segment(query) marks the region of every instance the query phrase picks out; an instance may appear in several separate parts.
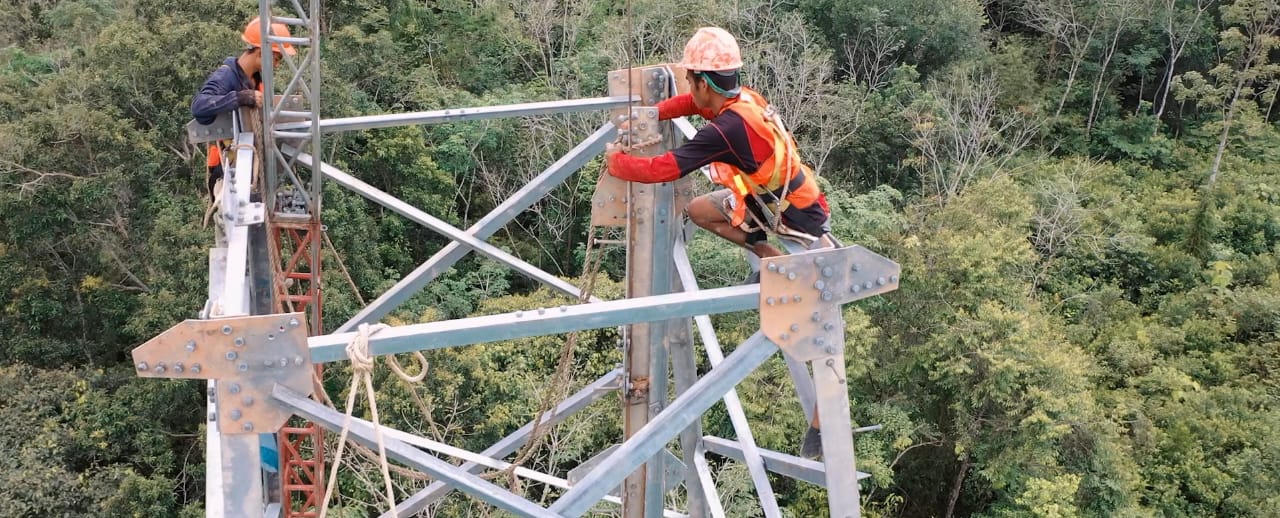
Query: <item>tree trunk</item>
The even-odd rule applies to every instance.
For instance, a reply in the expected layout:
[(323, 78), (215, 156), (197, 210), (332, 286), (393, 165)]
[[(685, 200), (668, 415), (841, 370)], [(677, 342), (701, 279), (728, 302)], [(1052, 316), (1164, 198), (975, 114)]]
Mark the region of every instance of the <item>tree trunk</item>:
[(1223, 122), (1223, 128), (1220, 135), (1220, 139), (1215, 157), (1212, 163), (1208, 185), (1211, 189), (1215, 183), (1219, 172), (1221, 161), (1224, 155), (1225, 149), (1229, 136), (1229, 132), (1234, 116), (1236, 110), (1239, 97), (1244, 85), (1244, 81), (1238, 81), (1230, 102), (1228, 106), (1228, 110)]
[(963, 483), (971, 464), (969, 454), (965, 453), (962, 459), (961, 465), (956, 474), (949, 499), (945, 518), (950, 518), (954, 515), (955, 507), (960, 495)]

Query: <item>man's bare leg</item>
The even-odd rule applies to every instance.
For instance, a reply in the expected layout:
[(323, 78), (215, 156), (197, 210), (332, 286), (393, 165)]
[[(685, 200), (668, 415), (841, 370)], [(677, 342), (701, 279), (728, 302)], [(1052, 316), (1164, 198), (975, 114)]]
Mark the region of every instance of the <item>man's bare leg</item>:
[(762, 258), (779, 256), (783, 253), (765, 240), (750, 245), (747, 244), (748, 233), (733, 225), (712, 199), (707, 194), (693, 199), (688, 206), (687, 211), (690, 218), (696, 225), (738, 245)]

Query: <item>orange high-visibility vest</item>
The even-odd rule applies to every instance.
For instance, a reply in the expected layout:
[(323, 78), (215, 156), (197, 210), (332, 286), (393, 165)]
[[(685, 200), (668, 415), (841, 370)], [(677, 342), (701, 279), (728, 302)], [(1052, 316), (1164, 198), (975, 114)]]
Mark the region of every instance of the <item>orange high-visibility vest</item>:
[[(755, 173), (747, 173), (729, 164), (718, 162), (711, 163), (712, 181), (730, 189), (736, 200), (731, 223), (736, 226), (744, 223), (746, 215), (746, 199), (754, 192), (759, 195), (770, 205), (768, 209), (779, 217), (789, 204), (801, 209), (807, 208), (817, 201), (821, 193), (810, 169), (802, 163), (793, 137), (778, 123), (776, 113), (763, 97), (755, 91), (743, 87), (739, 96), (728, 100), (720, 111), (731, 110), (739, 114), (750, 129), (760, 136), (772, 141), (773, 154), (761, 164)], [(797, 174), (803, 174), (802, 184), (789, 190), (783, 188), (795, 179)], [(781, 202), (774, 202), (774, 195), (786, 191)]]

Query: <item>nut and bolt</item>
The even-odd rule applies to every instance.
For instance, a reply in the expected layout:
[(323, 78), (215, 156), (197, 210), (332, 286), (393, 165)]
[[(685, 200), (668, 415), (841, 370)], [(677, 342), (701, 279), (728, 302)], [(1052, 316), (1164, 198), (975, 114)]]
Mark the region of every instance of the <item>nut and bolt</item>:
[(288, 361), (287, 358), (282, 357), (278, 359), (278, 365), (282, 368), (286, 367), (288, 365)]
[(230, 413), (230, 417), (234, 420), (239, 420), (242, 416), (242, 412), (238, 409), (233, 409)]
[(828, 346), (824, 348), (824, 351), (828, 354), (835, 354), (836, 350), (833, 346)]
[(144, 371), (148, 370), (149, 366), (146, 362), (139, 362), (136, 367), (140, 371)]
[(819, 290), (823, 290), (825, 287), (825, 282), (821, 280), (817, 280), (813, 285), (815, 289)]
[(245, 342), (244, 338), (242, 337), (238, 337), (233, 340), (233, 344), (238, 347), (240, 347), (244, 346)]
[(153, 371), (157, 374), (161, 374), (165, 372), (166, 368), (163, 362), (161, 362), (156, 365)]
[(252, 423), (245, 423), (242, 428), (244, 431), (248, 432), (253, 431), (254, 427)]
[(813, 322), (817, 322), (821, 320), (821, 316), (819, 312), (813, 312), (811, 315), (811, 319)]
[(824, 301), (828, 301), (832, 300), (833, 296), (833, 294), (829, 291), (824, 291), (822, 294), (822, 300)]
[(802, 297), (799, 295), (795, 295), (792, 297), (792, 301), (797, 303), (802, 301)]
[(288, 323), (290, 327), (298, 327), (299, 323), (298, 319), (296, 318), (290, 318), (290, 319)]
[(793, 332), (798, 332), (799, 330), (800, 329), (798, 324), (794, 324), (794, 323), (790, 326), (790, 330)]
[(234, 351), (229, 351), (225, 354), (225, 358), (230, 361), (234, 361), (237, 357), (237, 353)]
[(787, 275), (788, 280), (795, 280), (796, 276), (797, 275), (793, 272), (789, 273)]
[(254, 400), (251, 396), (246, 396), (242, 398), (242, 402), (244, 406), (249, 406), (253, 404)]
[(174, 364), (173, 369), (174, 373), (179, 374), (181, 374), (184, 370), (183, 364), (180, 362), (178, 362)]
[(771, 306), (775, 304), (775, 298), (773, 297), (768, 297), (766, 300), (766, 304)]
[(890, 278), (891, 282), (897, 283), (899, 280), (899, 276), (897, 275), (892, 275)]
[(229, 387), (229, 392), (232, 394), (237, 394), (241, 391), (241, 387), (236, 383), (232, 383)]
[(828, 322), (823, 324), (823, 329), (826, 331), (831, 331), (835, 327), (832, 323)]
[(196, 348), (196, 342), (193, 340), (189, 340), (185, 345), (186, 350), (189, 352), (194, 352)]
[(767, 266), (768, 271), (773, 272), (777, 272), (778, 270), (778, 266), (776, 263), (770, 262)]
[(222, 328), (222, 333), (225, 335), (229, 335), (232, 333), (233, 329), (230, 325), (224, 325)]
[(878, 283), (876, 284), (882, 286), (886, 284), (886, 281), (884, 277), (879, 277), (876, 282)]
[(303, 358), (300, 356), (295, 356), (294, 361), (294, 365), (297, 366), (301, 366), (304, 362)]
[(824, 267), (822, 271), (822, 275), (825, 277), (829, 277), (833, 276), (834, 272), (832, 268), (830, 267)]
[(190, 372), (194, 374), (199, 374), (201, 371), (201, 365), (198, 363), (191, 365)]
[(247, 372), (249, 369), (247, 363), (242, 362), (237, 365), (237, 367), (238, 371), (243, 372)]

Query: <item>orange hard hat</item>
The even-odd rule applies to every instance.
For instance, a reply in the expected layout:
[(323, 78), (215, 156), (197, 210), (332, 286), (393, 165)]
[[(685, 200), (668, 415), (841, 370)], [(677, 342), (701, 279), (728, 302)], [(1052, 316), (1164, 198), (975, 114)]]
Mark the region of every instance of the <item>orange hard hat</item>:
[(723, 29), (716, 27), (704, 27), (699, 29), (688, 42), (684, 50), (683, 60), (678, 65), (686, 70), (701, 71), (732, 71), (741, 68), (743, 64), (739, 47), (735, 37)]
[[(262, 46), (261, 37), (260, 18), (255, 16), (246, 26), (242, 34), (242, 40), (247, 44), (258, 49)], [(271, 35), (278, 37), (292, 37), (286, 25), (282, 23), (271, 23)], [(296, 55), (296, 50), (288, 43), (273, 43), (272, 48), (273, 52), (280, 52), (290, 55)]]

